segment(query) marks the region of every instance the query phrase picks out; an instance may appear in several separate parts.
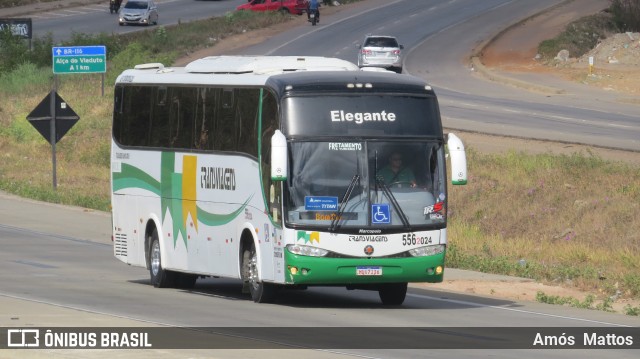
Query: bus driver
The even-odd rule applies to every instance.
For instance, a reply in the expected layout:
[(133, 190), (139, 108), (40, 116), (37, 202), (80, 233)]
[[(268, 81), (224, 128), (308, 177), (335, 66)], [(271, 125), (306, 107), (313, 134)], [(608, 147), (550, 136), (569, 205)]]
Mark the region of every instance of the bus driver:
[(383, 168), (378, 172), (378, 176), (382, 178), (384, 182), (387, 186), (395, 185), (401, 187), (408, 184), (411, 187), (416, 187), (416, 183), (414, 173), (410, 168), (402, 166), (402, 155), (398, 152), (393, 152), (389, 157), (389, 164)]

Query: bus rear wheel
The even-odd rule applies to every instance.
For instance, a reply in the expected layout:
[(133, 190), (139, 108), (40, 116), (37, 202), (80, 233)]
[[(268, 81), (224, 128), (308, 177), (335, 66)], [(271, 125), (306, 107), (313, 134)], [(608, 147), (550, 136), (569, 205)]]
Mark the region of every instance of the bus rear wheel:
[(381, 301), (382, 301), (383, 305), (400, 305), (405, 301), (407, 291), (408, 283), (388, 283), (384, 284), (381, 284), (378, 290)]
[(268, 303), (273, 301), (276, 293), (276, 289), (275, 285), (261, 281), (259, 275), (259, 269), (257, 261), (257, 252), (253, 243), (251, 243), (248, 248), (245, 248), (242, 258), (243, 258), (242, 265), (242, 279), (248, 285), (252, 300), (257, 303)]
[(158, 235), (157, 230), (154, 229), (151, 238), (150, 256), (149, 257), (150, 265), (149, 265), (151, 284), (157, 288), (166, 288), (175, 286), (177, 278), (177, 273), (163, 269), (161, 261), (161, 255)]

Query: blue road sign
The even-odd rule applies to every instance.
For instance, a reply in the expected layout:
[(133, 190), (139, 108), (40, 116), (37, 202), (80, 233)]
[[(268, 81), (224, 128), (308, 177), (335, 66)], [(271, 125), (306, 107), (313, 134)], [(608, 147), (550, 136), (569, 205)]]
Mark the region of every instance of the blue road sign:
[(102, 73), (106, 72), (106, 46), (101, 45), (99, 46), (79, 46), (57, 47), (52, 47), (53, 69), (53, 74), (82, 73)]

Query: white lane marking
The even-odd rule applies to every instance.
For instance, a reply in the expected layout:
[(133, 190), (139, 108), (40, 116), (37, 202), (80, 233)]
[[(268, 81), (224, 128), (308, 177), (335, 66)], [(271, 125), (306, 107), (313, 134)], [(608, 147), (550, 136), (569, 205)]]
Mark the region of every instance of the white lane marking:
[(488, 305), (472, 302), (461, 300), (448, 299), (418, 294), (407, 293), (408, 296), (424, 299), (440, 301), (482, 308), (488, 308), (516, 312), (526, 314), (556, 318), (597, 324), (622, 327), (632, 327), (632, 326), (587, 319), (574, 317), (557, 315), (539, 312), (504, 307), (498, 306)]
[(485, 109), (489, 111), (494, 110), (500, 110), (504, 112), (517, 113), (525, 113), (531, 116), (547, 119), (557, 120), (574, 124), (587, 124), (600, 127), (611, 127), (636, 130), (638, 126), (620, 124), (608, 122), (602, 122), (598, 120), (592, 120), (544, 113), (538, 112), (530, 112), (505, 108), (499, 106), (486, 104), (475, 104), (468, 102), (449, 100), (451, 101), (444, 100), (440, 101), (441, 108), (447, 106), (459, 108), (472, 107)]
[(514, 113), (521, 113), (521, 111), (517, 110), (515, 110), (507, 108), (503, 108), (501, 109), (505, 112)]

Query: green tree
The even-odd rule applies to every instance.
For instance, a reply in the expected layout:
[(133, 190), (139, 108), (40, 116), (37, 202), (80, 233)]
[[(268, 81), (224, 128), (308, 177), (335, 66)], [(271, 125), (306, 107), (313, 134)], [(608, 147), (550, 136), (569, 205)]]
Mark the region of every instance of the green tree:
[(14, 36), (9, 28), (6, 28), (0, 32), (0, 73), (6, 73), (11, 71), (14, 69), (20, 64), (28, 61), (28, 42), (19, 36)]
[(611, 0), (610, 12), (612, 13), (616, 27), (622, 32), (629, 31), (640, 31), (640, 0)]

